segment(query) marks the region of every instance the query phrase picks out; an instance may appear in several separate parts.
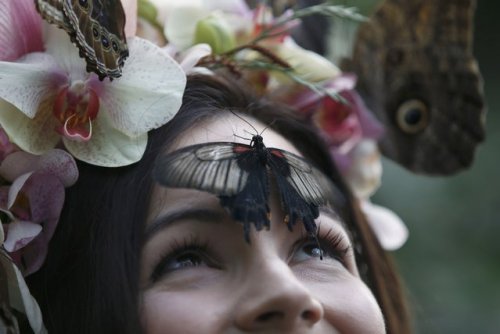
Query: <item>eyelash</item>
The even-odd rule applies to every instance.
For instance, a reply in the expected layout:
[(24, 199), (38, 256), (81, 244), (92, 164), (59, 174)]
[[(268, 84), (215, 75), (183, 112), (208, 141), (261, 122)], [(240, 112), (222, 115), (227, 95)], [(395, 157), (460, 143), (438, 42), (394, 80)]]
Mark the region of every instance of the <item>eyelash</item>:
[(192, 235), (191, 235), (181, 240), (183, 241), (174, 240), (171, 245), (160, 257), (161, 260), (159, 262), (155, 267), (151, 275), (151, 280), (153, 283), (161, 279), (164, 274), (164, 269), (166, 265), (169, 261), (174, 260), (179, 257), (190, 253), (198, 255), (202, 260), (214, 265), (212, 266), (216, 267), (215, 262), (206, 254), (210, 254), (210, 250), (208, 242), (203, 242), (198, 238)]
[[(165, 273), (165, 266), (171, 261), (184, 255), (193, 254), (197, 255), (203, 261), (213, 268), (221, 268), (214, 259), (210, 256), (211, 252), (210, 247), (208, 242), (203, 242), (197, 237), (191, 235), (180, 241), (174, 240), (172, 244), (160, 257), (160, 261), (155, 267), (151, 275), (151, 282), (154, 283), (160, 280)], [(333, 229), (328, 230), (324, 235), (318, 228), (317, 238), (306, 236), (296, 241), (292, 247), (292, 251), (290, 258), (299, 251), (303, 247), (308, 245), (319, 246), (321, 254), (319, 259), (323, 260), (324, 255), (337, 260), (346, 268), (346, 254), (350, 251), (350, 246), (341, 246), (344, 242), (344, 237), (339, 233), (334, 233)]]
[(329, 229), (326, 233), (322, 234), (321, 230), (322, 229), (318, 228), (317, 236), (313, 237), (307, 236), (297, 241), (293, 248), (294, 255), (300, 247), (303, 247), (309, 244), (320, 248), (320, 259), (322, 260), (325, 255), (331, 258), (338, 260), (343, 266), (347, 267), (346, 260), (346, 255), (349, 251), (351, 247), (348, 245), (343, 246), (345, 237), (339, 233), (335, 233), (333, 229)]

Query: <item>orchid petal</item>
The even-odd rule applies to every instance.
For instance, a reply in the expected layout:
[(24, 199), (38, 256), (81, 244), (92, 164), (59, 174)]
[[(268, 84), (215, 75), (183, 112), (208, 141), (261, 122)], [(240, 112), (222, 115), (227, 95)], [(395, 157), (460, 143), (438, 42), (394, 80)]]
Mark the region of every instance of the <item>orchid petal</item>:
[(54, 149), (41, 156), (38, 161), (37, 168), (40, 172), (50, 173), (58, 177), (64, 186), (64, 187), (68, 187), (72, 185), (77, 181), (78, 177), (78, 169), (75, 161), (71, 155), (67, 152), (63, 150), (59, 149)]
[(34, 167), (38, 162), (39, 158), (40, 157), (23, 151), (18, 151), (12, 153), (6, 157), (0, 166), (0, 174), (6, 181), (13, 182), (17, 178), (25, 173), (32, 172)]
[(210, 45), (215, 54), (220, 54), (228, 51), (232, 49), (236, 46), (236, 35), (233, 28), (225, 18), (220, 11), (217, 11), (212, 13), (208, 16), (198, 21), (195, 30), (194, 38), (193, 42), (197, 44), (206, 43)]
[(137, 10), (138, 3), (137, 5), (137, 0), (121, 0), (124, 10), (126, 18), (125, 29), (125, 35), (128, 37), (135, 36), (137, 28), (137, 15), (138, 8)]
[(75, 183), (78, 177), (78, 171), (76, 163), (71, 155), (66, 151), (59, 149), (54, 149), (41, 156), (34, 155), (23, 151), (15, 152), (6, 157), (6, 158), (0, 166), (0, 175), (7, 181), (12, 182), (21, 175), (35, 170), (50, 173), (58, 177), (65, 187), (69, 187)]
[(55, 61), (60, 72), (63, 73), (65, 78), (71, 78), (71, 82), (80, 81), (85, 81), (90, 75), (86, 70), (86, 61), (79, 56), (79, 50), (71, 41), (67, 33), (63, 30), (58, 28), (54, 25), (47, 25), (45, 31), (45, 37), (46, 53), (52, 56)]
[(380, 155), (377, 144), (374, 140), (368, 139), (364, 139), (358, 143), (349, 154), (352, 158), (352, 164), (346, 173), (346, 179), (356, 196), (360, 198), (365, 199), (372, 195), (379, 187), (381, 183), (382, 171), (382, 167)]
[(41, 225), (29, 222), (23, 221), (16, 221), (8, 224), (7, 237), (4, 243), (4, 248), (9, 252), (14, 252), (24, 247), (36, 237), (40, 233), (42, 229)]
[(288, 37), (284, 43), (269, 45), (269, 48), (276, 53), (279, 57), (285, 61), (293, 68), (295, 73), (301, 78), (310, 82), (320, 82), (331, 79), (341, 74), (341, 70), (325, 58), (314, 52), (304, 49), (296, 44)]
[[(22, 175), (15, 179), (13, 183), (11, 185), (9, 189), (8, 195), (7, 210), (11, 210), (16, 200), (19, 193), (24, 186), (26, 182), (32, 174), (32, 172), (28, 172), (28, 173)], [(30, 214), (28, 213), (25, 215), (27, 216)]]
[(15, 106), (28, 117), (33, 118), (37, 112), (40, 104), (47, 98), (62, 81), (61, 73), (57, 71), (57, 65), (54, 58), (47, 54), (41, 53), (32, 53), (22, 58), (17, 62), (0, 62), (0, 98), (2, 98)]
[(50, 104), (50, 99), (43, 102), (40, 108), (40, 112), (31, 120), (12, 105), (1, 99), (0, 100), (0, 123), (13, 142), (23, 150), (35, 154), (42, 154), (55, 146), (59, 140), (59, 136), (55, 129), (59, 124), (52, 114)]
[(0, 255), (0, 264), (5, 270), (8, 284), (9, 298), (8, 304), (13, 308), (22, 313), (26, 314), (31, 327), (35, 334), (46, 334), (47, 332), (43, 324), (41, 312), (36, 300), (32, 297), (21, 273), (8, 256), (2, 252)]
[(108, 167), (114, 167), (128, 165), (138, 161), (144, 153), (147, 142), (147, 133), (134, 137), (130, 137), (126, 135), (114, 128), (106, 112), (100, 112), (95, 121), (93, 127), (93, 134), (91, 138), (88, 142), (81, 142), (73, 141), (63, 138), (63, 142), (70, 153), (76, 158), (91, 164)]
[[(110, 120), (114, 127), (130, 137), (135, 137), (147, 132), (152, 129), (157, 128), (169, 121), (178, 111), (182, 102), (182, 98), (186, 82), (186, 76), (179, 65), (159, 47), (146, 40), (137, 37), (129, 40), (130, 56), (124, 69), (122, 76), (106, 86), (100, 96), (101, 110), (99, 114), (106, 112), (110, 114)], [(94, 127), (94, 137), (96, 131)]]
[(200, 59), (211, 54), (212, 52), (210, 45), (204, 43), (200, 43), (195, 45), (187, 50), (183, 53), (182, 58), (180, 65), (183, 70), (188, 74), (196, 65)]
[(361, 207), (373, 231), (374, 232), (383, 248), (387, 250), (396, 250), (403, 246), (408, 238), (409, 233), (408, 229), (400, 217), (390, 210), (384, 207), (376, 205), (367, 200), (365, 201), (361, 201)]
[[(31, 221), (35, 223), (44, 223), (44, 229), (43, 233), (51, 237), (58, 220), (64, 203), (65, 193), (64, 186), (58, 177), (52, 173), (43, 171), (38, 171), (31, 174), (24, 184), (22, 190), (23, 194), (28, 198), (31, 214)], [(11, 211), (15, 212), (15, 204), (11, 209)]]
[(172, 8), (167, 20), (164, 31), (166, 36), (170, 43), (172, 43), (182, 50), (187, 48), (193, 45), (194, 36), (196, 28), (197, 22), (210, 14), (203, 6), (201, 1), (194, 1), (192, 0), (185, 3), (180, 4)]
[(209, 11), (216, 10), (221, 10), (232, 13), (237, 14), (241, 16), (251, 16), (252, 14), (250, 9), (245, 1), (241, 0), (211, 0), (204, 3)]
[(7, 61), (13, 61), (26, 54), (32, 52), (43, 51), (42, 26), (42, 20), (35, 8), (34, 0), (4, 0), (0, 2), (0, 60)]

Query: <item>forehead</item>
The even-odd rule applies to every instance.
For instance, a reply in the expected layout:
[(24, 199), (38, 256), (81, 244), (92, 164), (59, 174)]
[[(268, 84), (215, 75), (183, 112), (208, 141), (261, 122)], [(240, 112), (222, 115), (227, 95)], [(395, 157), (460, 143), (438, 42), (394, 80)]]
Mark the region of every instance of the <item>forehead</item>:
[(282, 136), (270, 128), (265, 124), (252, 117), (240, 114), (236, 115), (229, 112), (221, 112), (220, 114), (212, 118), (202, 121), (183, 133), (170, 148), (171, 151), (184, 147), (196, 144), (212, 142), (233, 142), (249, 144), (253, 136), (262, 133), (264, 144), (268, 147), (272, 147), (279, 148), (298, 155), (302, 156), (295, 146)]

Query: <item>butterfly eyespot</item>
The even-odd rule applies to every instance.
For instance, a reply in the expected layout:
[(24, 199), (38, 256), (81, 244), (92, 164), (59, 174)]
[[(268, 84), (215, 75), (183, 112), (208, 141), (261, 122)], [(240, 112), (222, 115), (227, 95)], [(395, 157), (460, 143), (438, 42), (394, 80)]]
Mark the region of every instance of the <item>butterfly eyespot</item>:
[(113, 40), (112, 43), (112, 49), (117, 53), (119, 50), (117, 42)]
[(84, 8), (88, 8), (88, 0), (79, 0), (79, 5)]
[(92, 28), (92, 33), (95, 40), (99, 39), (100, 33), (99, 29), (96, 24)]
[(104, 35), (102, 35), (101, 38), (101, 42), (103, 46), (105, 49), (109, 49), (110, 45), (109, 39)]
[(426, 104), (419, 100), (413, 99), (403, 102), (399, 107), (397, 111), (396, 117), (397, 123), (400, 129), (404, 132), (410, 134), (415, 134), (423, 130), (428, 125), (429, 121), (429, 110)]

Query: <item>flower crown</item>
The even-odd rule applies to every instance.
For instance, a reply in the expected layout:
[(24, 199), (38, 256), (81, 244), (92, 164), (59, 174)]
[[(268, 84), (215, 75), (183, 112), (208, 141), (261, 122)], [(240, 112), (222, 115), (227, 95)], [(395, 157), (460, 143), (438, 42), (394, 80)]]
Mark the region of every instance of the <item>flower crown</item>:
[(290, 34), (303, 16), (319, 13), (361, 21), (365, 19), (350, 8), (322, 5), (294, 11), (290, 10), (275, 18), (270, 7), (261, 4), (252, 10), (242, 1), (182, 1), (140, 0), (123, 1), (127, 22), (125, 29), (129, 55), (119, 76), (106, 78), (102, 72), (90, 73), (86, 69), (99, 69), (99, 62), (94, 60), (82, 59), (72, 41), (78, 43), (76, 32), (70, 36), (53, 25), (44, 23), (35, 6), (44, 6), (44, 0), (6, 0), (0, 4), (0, 106), (0, 209), (1, 213), (0, 238), (0, 275), (6, 274), (9, 284), (8, 306), (26, 314), (34, 333), (45, 332), (37, 304), (29, 293), (23, 278), (39, 269), (43, 262), (63, 206), (65, 188), (74, 184), (79, 176), (74, 158), (97, 166), (114, 167), (128, 165), (140, 160), (146, 147), (148, 131), (160, 127), (172, 119), (180, 107), (187, 74), (195, 72), (210, 73), (222, 67), (252, 83), (260, 93), (290, 105), (308, 117), (318, 127), (335, 160), (355, 194), (383, 247), (395, 250), (406, 241), (407, 231), (400, 219), (387, 209), (372, 204), (369, 199), (379, 186), (382, 169), (376, 142), (383, 130), (355, 90), (356, 76), (343, 72), (329, 60), (296, 44)]

